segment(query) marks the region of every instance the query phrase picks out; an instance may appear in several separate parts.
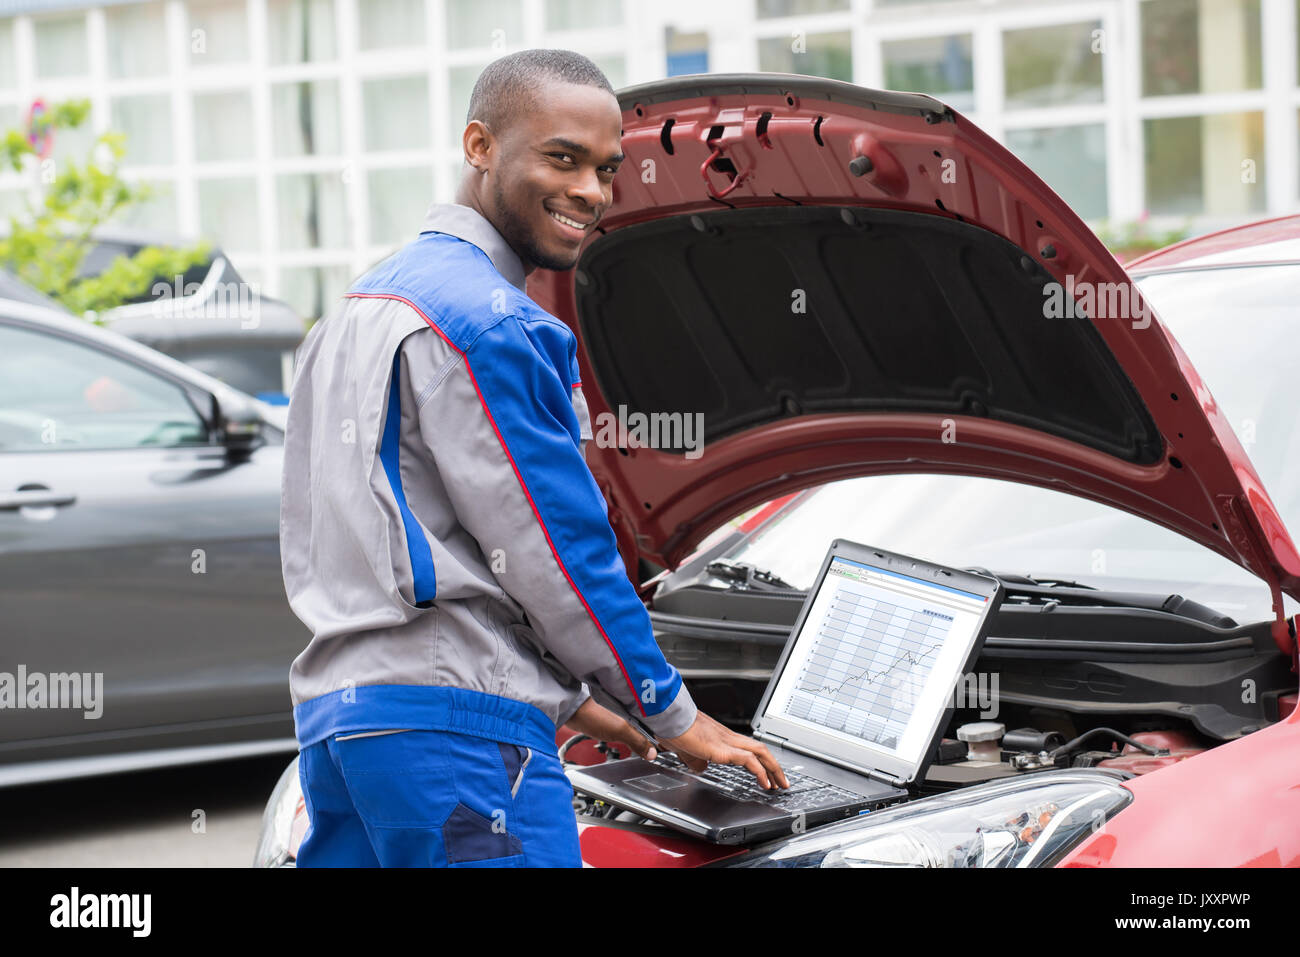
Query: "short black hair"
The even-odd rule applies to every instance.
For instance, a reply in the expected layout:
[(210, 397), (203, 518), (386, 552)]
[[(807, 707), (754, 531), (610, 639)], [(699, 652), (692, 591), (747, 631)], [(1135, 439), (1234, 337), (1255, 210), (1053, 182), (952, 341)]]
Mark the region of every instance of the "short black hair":
[(525, 109), (532, 105), (534, 92), (547, 80), (557, 80), (571, 84), (593, 86), (614, 93), (609, 80), (597, 65), (586, 56), (570, 50), (535, 48), (507, 55), (492, 62), (480, 74), (472, 91), (466, 116), (466, 123), (476, 119), (482, 122), (495, 134), (503, 133)]

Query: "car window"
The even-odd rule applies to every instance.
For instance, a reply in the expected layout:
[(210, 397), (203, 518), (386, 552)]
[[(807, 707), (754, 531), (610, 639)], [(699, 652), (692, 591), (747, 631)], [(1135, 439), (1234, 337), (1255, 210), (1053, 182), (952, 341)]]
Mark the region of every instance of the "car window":
[(124, 360), (68, 339), (14, 326), (0, 325), (0, 451), (45, 451), (63, 449), (112, 449), (205, 444), (208, 439), (206, 426), (181, 387)]

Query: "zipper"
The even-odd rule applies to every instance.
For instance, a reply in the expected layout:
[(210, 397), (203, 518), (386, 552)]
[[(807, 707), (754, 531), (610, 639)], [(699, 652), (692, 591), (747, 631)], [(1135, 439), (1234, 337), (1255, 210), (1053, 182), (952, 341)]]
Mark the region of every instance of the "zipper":
[(512, 798), (516, 796), (523, 779), (524, 774), (533, 754), (531, 748), (525, 747), (526, 755), (521, 765), (515, 781), (510, 793)]
[(371, 736), (387, 735), (412, 730), (410, 729), (395, 729), (393, 730), (383, 730), (354, 733), (345, 735), (336, 735), (334, 740), (339, 741)]

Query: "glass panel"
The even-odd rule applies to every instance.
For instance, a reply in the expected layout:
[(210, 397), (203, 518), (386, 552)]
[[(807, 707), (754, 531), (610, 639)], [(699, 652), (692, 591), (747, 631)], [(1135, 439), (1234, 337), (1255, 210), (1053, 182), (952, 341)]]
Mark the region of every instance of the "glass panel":
[(335, 13), (332, 0), (267, 0), (269, 63), (277, 65), (333, 60), (337, 55)]
[(207, 431), (200, 417), (179, 387), (139, 367), (76, 342), (24, 329), (0, 327), (0, 447), (1, 451), (157, 447), (207, 443)]
[[(90, 156), (96, 136), (93, 127), (93, 118), (89, 115), (78, 128), (65, 128), (54, 131), (51, 154), (55, 160), (72, 159), (79, 165), (83, 165)], [(52, 100), (46, 100), (46, 106), (52, 105)], [(25, 109), (22, 115), (25, 120), (27, 114)]]
[(226, 250), (260, 250), (259, 215), (256, 181), (251, 178), (228, 178), (200, 179), (196, 182), (201, 236), (211, 240)]
[(111, 103), (111, 127), (126, 135), (124, 162), (136, 164), (164, 164), (172, 162), (172, 130), (170, 96), (166, 93), (114, 98)]
[(277, 219), (279, 230), (279, 244), (282, 249), (348, 248), (351, 244), (343, 180), (337, 173), (301, 173), (276, 176)]
[(881, 43), (885, 74), (885, 84), (888, 89), (924, 93), (935, 96), (959, 111), (970, 111), (974, 108), (972, 37), (968, 34), (898, 40)]
[(779, 36), (759, 39), (759, 67), (761, 71), (791, 73), (819, 76), (847, 81), (852, 80), (851, 35), (848, 31), (791, 37)]
[(1260, 0), (1149, 0), (1140, 4), (1143, 82), (1143, 94), (1149, 96), (1198, 93), (1227, 92), (1260, 88), (1262, 79)]
[(245, 91), (225, 91), (212, 93), (195, 93), (193, 99), (193, 111), (195, 130), (195, 159), (200, 162), (224, 160), (251, 159), (254, 155), (253, 131), (254, 127), (250, 92)]
[(1144, 120), (1145, 172), (1147, 207), (1151, 213), (1190, 215), (1231, 215), (1262, 212), (1265, 207), (1264, 123), (1262, 112), (1154, 119)]
[(1108, 209), (1107, 194), (1106, 137), (1103, 123), (1070, 127), (1009, 130), (1006, 135), (1007, 146), (1036, 173), (1084, 220), (1106, 219)]
[(756, 0), (756, 14), (759, 19), (766, 18), (849, 10), (850, 5), (849, 0)]
[(278, 156), (319, 155), (334, 155), (341, 152), (341, 136), (338, 82), (334, 79), (309, 82), (276, 84), (272, 86), (271, 95), (273, 130), (273, 153)]
[(43, 78), (66, 76), (85, 75), (89, 73), (88, 52), (84, 12), (68, 15), (34, 20), (36, 74)]
[(404, 243), (414, 239), (432, 201), (433, 187), (431, 169), (417, 168), (372, 170), (368, 174), (370, 225), (370, 240), (372, 244)]
[(594, 56), (590, 57), (597, 67), (603, 72), (613, 88), (617, 90), (626, 84), (626, 73), (625, 58), (620, 55), (608, 55), (606, 56)]
[(521, 24), (523, 17), (521, 0), (446, 0), (446, 27), (447, 45), (449, 49), (457, 49), (489, 47), (498, 41), (506, 46), (515, 45), (522, 41), (523, 33)]
[(670, 26), (665, 28), (666, 76), (675, 76), (708, 72), (709, 55), (708, 57), (709, 41), (708, 34), (703, 32), (691, 33), (681, 32)]
[(175, 185), (173, 181), (152, 177), (147, 181), (156, 192), (151, 199), (129, 208), (113, 220), (114, 224), (134, 229), (176, 232), (178, 219), (175, 195)]
[(545, 29), (549, 31), (574, 30), (619, 26), (624, 22), (622, 4), (613, 0), (546, 0), (545, 13)]
[(468, 121), (467, 113), (471, 94), (475, 82), (487, 64), (453, 67), (449, 69), (449, 94), (448, 98), (450, 106), (447, 131), (449, 146), (460, 147), (463, 132)]
[(3, 138), (8, 131), (18, 129), (23, 114), (21, 114), (18, 107), (14, 105), (0, 105), (0, 138)]
[(428, 84), (426, 75), (377, 78), (362, 81), (362, 106), (364, 118), (365, 148), (369, 150), (424, 149), (430, 146), (428, 111)]
[(249, 58), (249, 37), (244, 0), (191, 0), (188, 4), (190, 53), (192, 64), (196, 66), (235, 62), (246, 62)]
[(163, 4), (158, 3), (106, 7), (105, 12), (107, 35), (107, 64), (109, 76), (117, 78), (160, 75), (168, 72), (168, 65)]
[(15, 43), (13, 35), (13, 21), (9, 19), (0, 19), (0, 89), (11, 89), (17, 86), (16, 70), (15, 66), (16, 58)]
[(357, 4), (357, 15), (359, 23), (359, 48), (363, 50), (399, 47), (419, 46), (425, 42), (425, 6), (423, 0), (360, 0)]
[(325, 267), (286, 267), (281, 269), (281, 285), (279, 298), (287, 302), (307, 321), (311, 322), (325, 314), (347, 290), (351, 281), (350, 269), (342, 266)]
[(1101, 102), (1103, 98), (1102, 81), (1102, 56), (1100, 40), (1100, 21), (1007, 31), (1003, 34), (1006, 105), (1009, 109), (1061, 104)]

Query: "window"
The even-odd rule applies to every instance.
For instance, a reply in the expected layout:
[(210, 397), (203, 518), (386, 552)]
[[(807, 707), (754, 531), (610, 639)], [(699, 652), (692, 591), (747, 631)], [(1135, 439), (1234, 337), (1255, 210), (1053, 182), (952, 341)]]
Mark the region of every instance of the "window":
[(124, 78), (161, 75), (169, 71), (163, 6), (160, 2), (106, 7), (104, 11), (107, 31), (107, 64), (109, 77)]
[(1261, 25), (1260, 0), (1149, 0), (1140, 4), (1143, 96), (1202, 93), (1229, 92), (1260, 88), (1262, 80)]
[(467, 123), (467, 113), (470, 99), (475, 81), (487, 64), (482, 64), (449, 68), (449, 100), (450, 108), (447, 131), (449, 144), (460, 149), (462, 135)]
[(1252, 112), (1152, 119), (1144, 121), (1145, 168), (1147, 207), (1151, 213), (1186, 215), (1236, 215), (1261, 212), (1265, 207), (1264, 142), (1263, 113)]
[(520, 44), (523, 38), (523, 12), (521, 0), (446, 0), (446, 41), (449, 49), (467, 49), (493, 47), (497, 43), (512, 46)]
[(201, 178), (196, 182), (201, 234), (228, 250), (254, 251), (260, 248), (257, 184), (254, 179), (241, 177)]
[(308, 324), (322, 316), (332, 308), (347, 289), (350, 283), (351, 276), (349, 268), (336, 266), (332, 267), (290, 267), (281, 269), (281, 283), (280, 298), (289, 303), (299, 315), (305, 317)]
[(343, 180), (338, 173), (295, 173), (276, 176), (276, 194), (280, 248), (285, 249), (350, 248), (351, 242)]
[(269, 62), (273, 65), (280, 65), (333, 60), (337, 55), (335, 13), (332, 0), (268, 0), (267, 7)]
[(359, 22), (358, 45), (361, 50), (368, 50), (422, 45), (425, 41), (425, 6), (423, 0), (358, 0), (356, 8)]
[(112, 449), (207, 444), (205, 424), (181, 388), (135, 365), (77, 342), (21, 328), (0, 325), (0, 451), (45, 451), (65, 449)]
[(70, 15), (38, 19), (34, 21), (36, 73), (40, 78), (86, 75), (90, 73), (84, 12)]
[(1013, 109), (1065, 104), (1102, 102), (1102, 50), (1100, 21), (1008, 31), (1003, 34), (1006, 107)]
[(341, 152), (341, 136), (338, 82), (334, 79), (310, 82), (274, 84), (271, 91), (272, 128), (274, 132), (272, 148), (276, 156), (335, 155)]
[(428, 75), (376, 78), (362, 81), (362, 106), (364, 121), (364, 145), (367, 150), (425, 149), (430, 145), (428, 89)]
[(755, 11), (758, 19), (840, 11), (847, 11), (850, 7), (849, 0), (757, 0)]
[(15, 43), (13, 33), (13, 21), (9, 19), (0, 19), (0, 89), (13, 89), (17, 84), (16, 70)]
[(124, 162), (135, 164), (164, 164), (172, 162), (172, 120), (169, 94), (162, 94), (116, 97), (111, 101), (111, 122), (113, 129), (126, 135)]
[(370, 211), (370, 240), (372, 244), (401, 244), (414, 240), (433, 197), (432, 171), (423, 167), (402, 169), (376, 169), (368, 172), (368, 187)]
[(709, 39), (707, 33), (682, 33), (671, 27), (665, 29), (666, 76), (675, 76), (708, 72), (709, 54), (708, 56)]
[(173, 233), (177, 227), (178, 218), (175, 197), (175, 180), (151, 175), (146, 182), (155, 190), (152, 198), (130, 208), (112, 219), (115, 225), (146, 230), (156, 230)]
[(545, 29), (549, 31), (560, 31), (615, 27), (623, 24), (623, 10), (621, 0), (546, 0), (545, 11)]
[(888, 89), (923, 93), (935, 96), (959, 111), (969, 111), (974, 109), (972, 39), (968, 34), (898, 40), (881, 43), (885, 74), (885, 84)]
[(219, 64), (245, 62), (249, 59), (249, 38), (244, 0), (190, 0), (187, 7), (189, 14), (189, 35), (191, 64), (197, 67)]
[(759, 66), (761, 71), (812, 75), (847, 81), (852, 80), (851, 34), (846, 32), (805, 35), (800, 32), (793, 36), (766, 37), (759, 40)]
[(1013, 129), (1006, 132), (1006, 145), (1051, 187), (1082, 219), (1096, 221), (1108, 216), (1107, 190), (1106, 135), (1103, 123), (1065, 127), (1032, 129)]
[(249, 159), (254, 157), (254, 128), (251, 94), (246, 90), (193, 94), (193, 108), (195, 143), (195, 158), (197, 162)]

